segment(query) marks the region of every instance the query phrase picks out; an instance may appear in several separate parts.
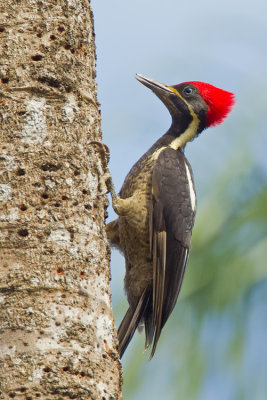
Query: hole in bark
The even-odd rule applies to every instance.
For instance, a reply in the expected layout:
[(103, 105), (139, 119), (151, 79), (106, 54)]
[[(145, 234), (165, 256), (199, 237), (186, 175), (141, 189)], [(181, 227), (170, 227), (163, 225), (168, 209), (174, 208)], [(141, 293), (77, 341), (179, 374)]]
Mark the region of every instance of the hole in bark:
[(69, 93), (70, 93), (72, 89), (71, 90), (71, 86), (66, 85), (65, 88), (66, 92)]
[(4, 83), (4, 84), (9, 82), (9, 78), (6, 77), (1, 79), (2, 83)]
[(5, 30), (4, 26), (0, 26), (0, 32), (4, 32)]
[(82, 192), (84, 195), (88, 193), (86, 189), (83, 189)]
[(25, 237), (29, 235), (29, 233), (27, 229), (22, 229), (18, 230), (18, 235), (24, 237)]
[(56, 36), (54, 35), (50, 35), (50, 39), (53, 40), (57, 39), (56, 38)]
[(41, 397), (41, 393), (36, 393), (36, 397)]
[(19, 167), (16, 171), (16, 175), (19, 176), (24, 176), (26, 173), (24, 169), (20, 168)]
[(33, 400), (32, 396), (26, 396), (26, 398), (24, 399), (29, 400)]
[(38, 81), (41, 83), (46, 84), (50, 86), (55, 88), (59, 88), (60, 86), (60, 84), (58, 80), (52, 77), (41, 76), (43, 77), (38, 77)]
[(40, 31), (38, 34), (37, 32), (37, 37), (40, 38), (42, 37), (42, 33)]
[(61, 204), (57, 202), (57, 203), (54, 204), (55, 207), (60, 207), (61, 205)]
[(43, 371), (47, 373), (50, 372), (51, 372), (51, 368), (47, 366), (43, 368)]
[(48, 199), (48, 197), (49, 197), (47, 193), (43, 193), (42, 196), (43, 199)]
[(74, 173), (75, 177), (76, 176), (80, 175), (80, 171), (79, 170), (75, 170)]
[(27, 391), (27, 388), (26, 387), (22, 387), (18, 390), (22, 393), (23, 393)]
[(60, 26), (59, 25), (58, 30), (60, 32), (62, 32), (66, 29), (64, 27)]
[(75, 49), (71, 48), (73, 49), (70, 50), (73, 55), (75, 53)]
[(26, 111), (18, 111), (17, 114), (20, 115), (25, 115), (26, 113)]
[(43, 56), (39, 54), (35, 54), (37, 55), (34, 55), (30, 58), (34, 61), (38, 61), (42, 60)]
[(16, 393), (15, 392), (11, 392), (9, 395), (10, 398), (14, 398), (16, 395)]
[(21, 205), (20, 206), (20, 210), (22, 211), (26, 211), (27, 210), (27, 206), (23, 204)]
[(57, 272), (60, 276), (61, 275), (63, 274), (63, 270), (60, 266), (57, 270)]
[(61, 168), (61, 164), (58, 164), (58, 165), (48, 162), (44, 164), (39, 167), (44, 171), (56, 171)]
[(85, 372), (82, 371), (80, 374), (83, 378), (85, 376)]
[(62, 200), (68, 200), (68, 197), (64, 195), (62, 196)]
[(69, 371), (69, 367), (67, 366), (62, 368), (63, 370), (63, 371), (67, 372), (65, 371)]
[(70, 50), (71, 49), (71, 45), (67, 43), (64, 45), (64, 47), (66, 50)]
[(86, 204), (85, 206), (84, 204), (84, 208), (88, 210), (92, 209), (92, 206), (90, 204)]

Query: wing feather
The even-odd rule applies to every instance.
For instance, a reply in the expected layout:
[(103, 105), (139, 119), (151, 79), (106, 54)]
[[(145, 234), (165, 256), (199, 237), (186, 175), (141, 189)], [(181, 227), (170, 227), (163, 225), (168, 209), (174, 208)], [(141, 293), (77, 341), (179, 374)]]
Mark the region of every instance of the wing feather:
[(151, 357), (154, 355), (161, 331), (176, 303), (181, 287), (187, 263), (190, 245), (190, 240), (196, 211), (192, 209), (191, 194), (192, 196), (192, 182), (188, 182), (188, 178), (187, 174), (189, 165), (182, 151), (176, 151), (168, 147), (160, 153), (153, 170), (152, 179), (152, 191), (153, 195), (149, 225), (150, 231), (150, 239), (151, 251), (153, 262), (153, 283), (152, 306), (153, 311), (152, 324), (152, 328), (148, 329), (150, 336), (146, 341), (146, 344), (153, 342)]
[(153, 318), (152, 323), (153, 321), (154, 326), (156, 322), (161, 322), (162, 318), (162, 314), (164, 298), (165, 273), (166, 265), (166, 231), (162, 231), (155, 234), (156, 238), (155, 237), (156, 244), (155, 248), (157, 253), (155, 256), (155, 262), (154, 275), (155, 277), (153, 281), (153, 296), (154, 294)]

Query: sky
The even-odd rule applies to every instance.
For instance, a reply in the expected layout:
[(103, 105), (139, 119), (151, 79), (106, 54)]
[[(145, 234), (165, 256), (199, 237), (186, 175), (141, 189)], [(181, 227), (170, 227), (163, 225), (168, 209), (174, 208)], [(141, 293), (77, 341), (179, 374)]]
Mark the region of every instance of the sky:
[[(109, 146), (111, 153), (110, 168), (117, 190), (119, 190), (128, 171), (138, 159), (160, 136), (166, 132), (170, 124), (170, 116), (157, 97), (135, 79), (135, 74), (139, 73), (167, 84), (177, 84), (181, 82), (196, 80), (207, 82), (236, 94), (236, 104), (232, 112), (222, 125), (205, 131), (197, 140), (187, 146), (186, 155), (193, 167), (199, 204), (204, 202), (209, 193), (209, 188), (226, 164), (242, 169), (250, 168), (252, 163), (267, 172), (266, 150), (267, 146), (266, 123), (267, 93), (267, 0), (226, 0), (222, 1), (202, 0), (172, 0), (158, 1), (146, 0), (131, 2), (123, 0), (91, 0), (95, 20), (98, 96), (101, 106), (103, 142)], [(112, 295), (114, 304), (124, 298), (123, 289), (124, 262), (121, 255), (112, 251)], [(217, 385), (221, 394), (218, 399), (235, 399), (229, 388), (221, 388), (222, 383), (217, 376), (203, 388), (203, 399), (212, 399), (213, 385)], [(109, 208), (110, 219), (115, 218), (115, 213)], [(234, 162), (239, 159), (247, 162)], [(121, 314), (116, 319), (120, 320)]]
[[(200, 176), (205, 176), (210, 163), (215, 167), (219, 166), (229, 153), (229, 147), (235, 141), (240, 141), (240, 136), (233, 137), (235, 121), (239, 121), (241, 115), (247, 128), (253, 122), (257, 124), (255, 129), (262, 132), (264, 122), (261, 116), (267, 100), (266, 82), (267, 50), (267, 36), (266, 32), (267, 16), (267, 5), (264, 0), (248, 1), (240, 0), (232, 1), (228, 0), (220, 1), (195, 0), (187, 1), (168, 0), (160, 2), (150, 0), (144, 1), (126, 2), (121, 0), (107, 1), (93, 0), (92, 5), (95, 18), (98, 93), (101, 105), (103, 140), (110, 148), (112, 155), (110, 165), (118, 190), (127, 172), (133, 164), (169, 127), (170, 119), (168, 112), (156, 97), (150, 91), (135, 80), (135, 74), (139, 73), (169, 84), (174, 84), (190, 80), (202, 80), (235, 93), (237, 102), (234, 111), (221, 127), (206, 132), (200, 139), (187, 148), (194, 170), (201, 168)], [(253, 109), (254, 97), (262, 101), (262, 109)], [(244, 131), (245, 138), (249, 143), (256, 139), (249, 137)], [(207, 148), (209, 148), (209, 160), (207, 160)]]

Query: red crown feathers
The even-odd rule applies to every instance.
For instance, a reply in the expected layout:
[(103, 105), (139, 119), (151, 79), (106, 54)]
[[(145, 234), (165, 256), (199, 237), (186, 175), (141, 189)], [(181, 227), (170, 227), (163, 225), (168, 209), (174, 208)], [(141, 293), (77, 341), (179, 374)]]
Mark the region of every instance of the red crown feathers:
[(207, 83), (196, 81), (187, 82), (198, 88), (200, 94), (209, 107), (207, 114), (206, 126), (214, 126), (221, 123), (226, 117), (231, 110), (235, 102), (235, 97), (233, 93), (223, 90), (212, 85)]

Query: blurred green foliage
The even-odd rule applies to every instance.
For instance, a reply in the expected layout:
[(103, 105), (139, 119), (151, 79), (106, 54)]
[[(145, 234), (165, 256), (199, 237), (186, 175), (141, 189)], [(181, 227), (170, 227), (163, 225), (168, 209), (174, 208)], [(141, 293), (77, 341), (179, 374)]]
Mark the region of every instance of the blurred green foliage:
[(138, 335), (128, 350), (124, 362), (124, 398), (128, 400), (143, 400), (156, 399), (175, 400), (179, 399), (194, 400), (222, 399), (227, 400), (263, 400), (267, 398), (267, 339), (263, 334), (267, 328), (267, 200), (267, 189), (266, 176), (262, 170), (248, 161), (243, 168), (237, 168), (229, 161), (228, 166), (213, 184), (199, 208), (192, 240), (192, 250), (182, 290), (176, 307), (164, 330), (154, 359), (150, 363), (142, 354), (144, 339), (142, 335)]

